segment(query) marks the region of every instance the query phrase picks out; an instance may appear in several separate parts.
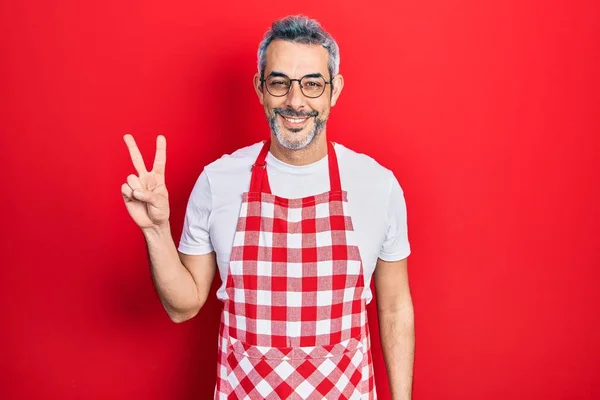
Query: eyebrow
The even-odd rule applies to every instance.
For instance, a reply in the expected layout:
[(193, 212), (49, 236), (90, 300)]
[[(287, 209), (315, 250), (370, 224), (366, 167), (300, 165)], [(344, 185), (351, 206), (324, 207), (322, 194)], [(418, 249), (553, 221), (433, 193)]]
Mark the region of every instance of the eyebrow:
[[(276, 71), (272, 71), (267, 77), (284, 77), (289, 78), (289, 76), (281, 72)], [(302, 78), (306, 77), (311, 78), (317, 78), (321, 77), (324, 78), (322, 74), (320, 73), (313, 73), (305, 75)]]

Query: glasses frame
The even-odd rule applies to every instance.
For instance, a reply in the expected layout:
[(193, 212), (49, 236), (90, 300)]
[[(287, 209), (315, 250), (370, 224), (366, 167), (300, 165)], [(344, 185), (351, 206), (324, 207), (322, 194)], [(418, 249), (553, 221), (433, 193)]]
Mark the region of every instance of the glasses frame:
[[(297, 81), (299, 85), (301, 93), (308, 98), (318, 98), (322, 96), (327, 86), (332, 84), (333, 80), (327, 81), (325, 79), (322, 75), (316, 76), (313, 74), (309, 74), (302, 77), (298, 79), (293, 79), (284, 74), (277, 74), (272, 77), (279, 77), (288, 79), (291, 82), (286, 93), (281, 95), (276, 95), (270, 92), (267, 85), (265, 84), (267, 80), (271, 75), (270, 75), (265, 78), (261, 76), (260, 81), (270, 95), (274, 97), (283, 97), (288, 95), (293, 85), (293, 81)], [(303, 89), (301, 81), (306, 78), (317, 78), (317, 77), (321, 78), (325, 81), (325, 85), (322, 92), (317, 96), (310, 96), (306, 95)]]

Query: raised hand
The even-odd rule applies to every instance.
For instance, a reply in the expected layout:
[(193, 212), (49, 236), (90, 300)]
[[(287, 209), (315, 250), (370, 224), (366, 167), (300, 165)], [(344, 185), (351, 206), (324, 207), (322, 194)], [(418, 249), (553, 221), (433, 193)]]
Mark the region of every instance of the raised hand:
[(157, 228), (168, 223), (170, 211), (169, 209), (168, 194), (165, 184), (166, 146), (166, 138), (160, 134), (156, 139), (156, 152), (152, 170), (148, 172), (141, 154), (133, 137), (128, 134), (124, 136), (131, 158), (138, 175), (132, 174), (127, 177), (127, 182), (122, 185), (121, 191), (127, 210), (134, 221), (140, 228), (145, 229)]

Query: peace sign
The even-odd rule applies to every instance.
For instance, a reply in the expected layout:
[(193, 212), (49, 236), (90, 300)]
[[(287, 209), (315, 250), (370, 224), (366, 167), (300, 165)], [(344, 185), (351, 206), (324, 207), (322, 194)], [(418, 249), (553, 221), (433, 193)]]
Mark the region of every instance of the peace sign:
[(160, 134), (156, 139), (156, 152), (152, 171), (147, 171), (143, 158), (132, 135), (126, 133), (124, 140), (128, 148), (133, 165), (138, 175), (132, 174), (127, 177), (127, 182), (122, 185), (121, 191), (127, 210), (134, 221), (142, 229), (156, 228), (167, 223), (169, 218), (169, 212), (168, 193), (165, 184), (166, 150), (166, 138)]

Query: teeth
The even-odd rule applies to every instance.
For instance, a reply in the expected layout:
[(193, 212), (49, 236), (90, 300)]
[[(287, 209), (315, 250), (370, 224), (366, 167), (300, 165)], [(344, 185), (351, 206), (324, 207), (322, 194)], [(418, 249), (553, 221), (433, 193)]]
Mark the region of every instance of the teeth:
[(299, 123), (305, 120), (303, 119), (294, 119), (285, 117), (283, 117), (287, 120), (293, 123)]

